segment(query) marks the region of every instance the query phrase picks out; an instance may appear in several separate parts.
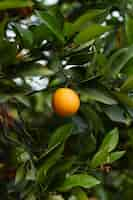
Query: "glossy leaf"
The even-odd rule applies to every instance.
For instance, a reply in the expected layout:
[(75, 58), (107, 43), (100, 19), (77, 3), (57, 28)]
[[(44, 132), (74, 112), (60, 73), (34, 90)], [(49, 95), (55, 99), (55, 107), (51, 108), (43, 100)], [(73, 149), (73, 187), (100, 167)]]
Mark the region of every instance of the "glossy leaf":
[(124, 114), (124, 110), (120, 107), (117, 105), (111, 105), (113, 106), (105, 107), (103, 109), (106, 114), (112, 121), (117, 122), (123, 123), (126, 124), (127, 122), (127, 120)]
[(108, 151), (104, 150), (101, 150), (97, 152), (93, 157), (90, 164), (91, 168), (95, 168), (106, 163), (107, 159), (109, 155)]
[(112, 163), (117, 160), (121, 158), (126, 152), (124, 151), (115, 151), (117, 152), (112, 152), (109, 157), (109, 163)]
[(100, 150), (104, 151), (104, 150), (108, 152), (110, 152), (115, 149), (118, 143), (119, 139), (119, 133), (117, 128), (114, 129), (107, 134), (104, 139), (100, 147)]
[(101, 182), (94, 177), (86, 174), (74, 174), (76, 175), (72, 175), (67, 177), (59, 188), (59, 191), (67, 191), (75, 187), (79, 187), (88, 188), (86, 189), (96, 186), (97, 184), (101, 184), (99, 183)]
[(108, 153), (115, 149), (117, 145), (119, 140), (119, 136), (118, 131), (117, 129), (114, 129), (108, 133), (105, 137), (98, 151), (93, 157), (91, 161), (90, 167), (91, 166), (93, 168), (95, 168), (101, 165), (106, 164), (109, 160), (109, 159), (110, 154)]
[(74, 40), (74, 42), (78, 45), (85, 43), (98, 37), (105, 33), (110, 31), (111, 29), (111, 27), (107, 26), (102, 26), (97, 24), (93, 24), (91, 25), (87, 28), (83, 30), (78, 34), (77, 35)]
[(109, 105), (117, 104), (117, 101), (108, 94), (106, 94), (106, 93), (96, 89), (88, 89), (85, 91), (81, 91), (81, 101), (86, 102), (92, 101), (96, 101)]
[(74, 20), (74, 23), (67, 23), (64, 28), (65, 28), (64, 33), (65, 31), (66, 35), (70, 36), (74, 34), (75, 33), (79, 32), (85, 25), (89, 24), (89, 22), (95, 18), (97, 16), (103, 13), (105, 11), (101, 9), (102, 10), (98, 9), (93, 9), (95, 10), (89, 10), (78, 18), (75, 22)]

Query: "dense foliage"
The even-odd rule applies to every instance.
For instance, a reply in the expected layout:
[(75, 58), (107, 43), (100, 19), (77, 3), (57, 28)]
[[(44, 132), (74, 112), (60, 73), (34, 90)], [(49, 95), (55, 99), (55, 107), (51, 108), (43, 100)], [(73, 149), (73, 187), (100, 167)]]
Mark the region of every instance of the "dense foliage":
[[(61, 0), (50, 6), (43, 0), (0, 0), (0, 7), (0, 109), (0, 192), (2, 200), (40, 200), (44, 199), (55, 200), (96, 200), (132, 200), (133, 192), (133, 162), (132, 158), (133, 150), (133, 96), (132, 98), (133, 84), (133, 4), (133, 0), (94, 0), (77, 0), (73, 1), (65, 0)], [(54, 113), (52, 106), (52, 95), (55, 90), (61, 87), (69, 87), (76, 91), (80, 96), (81, 104), (78, 113), (70, 117), (60, 117)]]

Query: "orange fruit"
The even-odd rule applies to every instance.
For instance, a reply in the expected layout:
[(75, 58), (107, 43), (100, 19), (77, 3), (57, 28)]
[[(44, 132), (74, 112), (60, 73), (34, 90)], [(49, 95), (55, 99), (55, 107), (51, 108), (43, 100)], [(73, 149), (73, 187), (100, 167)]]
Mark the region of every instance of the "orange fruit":
[(80, 100), (78, 94), (73, 90), (69, 88), (60, 88), (58, 89), (54, 92), (52, 101), (53, 105), (53, 108), (56, 113), (61, 116), (70, 116), (74, 114), (78, 111), (80, 104)]

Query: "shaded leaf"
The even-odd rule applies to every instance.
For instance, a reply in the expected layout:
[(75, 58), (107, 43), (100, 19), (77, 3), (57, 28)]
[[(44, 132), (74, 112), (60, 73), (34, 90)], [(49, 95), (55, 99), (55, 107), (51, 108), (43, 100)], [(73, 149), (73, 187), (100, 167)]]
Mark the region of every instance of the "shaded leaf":
[(32, 193), (28, 194), (28, 196), (24, 199), (27, 200), (36, 200), (36, 198), (34, 194), (35, 193), (30, 192)]
[(29, 64), (25, 63), (23, 63), (23, 67), (21, 69), (18, 67), (16, 67), (15, 72), (15, 73), (10, 75), (13, 77), (14, 75), (16, 78), (16, 74), (18, 76), (28, 76), (26, 77), (30, 76), (28, 77), (32, 76), (30, 77), (35, 76), (45, 76), (50, 77), (54, 75), (56, 73), (52, 70), (47, 68), (47, 66), (36, 63)]
[(125, 123), (126, 125), (127, 121), (127, 120), (124, 114), (125, 114), (123, 109), (117, 105), (111, 105), (113, 106), (105, 107), (103, 109), (106, 114), (112, 121), (116, 122)]
[[(81, 111), (85, 117), (88, 123), (91, 124), (92, 128), (94, 128), (94, 131), (97, 133), (102, 130), (104, 130), (104, 127), (103, 122), (100, 116), (93, 107), (92, 107), (87, 104), (88, 105), (82, 105), (80, 108)], [(91, 141), (93, 146), (94, 149), (95, 144), (94, 146), (94, 142)], [(96, 144), (96, 141), (95, 142)]]
[(80, 188), (76, 188), (73, 193), (73, 194), (76, 198), (76, 200), (88, 200), (88, 197), (85, 191)]
[(121, 92), (116, 92), (114, 93), (119, 101), (125, 105), (126, 105), (132, 108), (133, 106), (133, 98), (129, 96), (128, 95), (128, 94)]
[(50, 29), (49, 31), (48, 27), (43, 23), (39, 25), (36, 25), (29, 27), (33, 34), (34, 40), (34, 46), (37, 46), (41, 44), (43, 40), (47, 40), (51, 41), (53, 37), (52, 38), (53, 34), (52, 36)]
[(27, 28), (23, 28), (20, 24), (14, 24), (13, 27), (18, 37), (19, 37), (23, 47), (26, 48), (31, 48), (33, 44), (33, 35), (31, 31)]
[(7, 41), (8, 40), (1, 40), (0, 38), (0, 56), (1, 54), (0, 59), (0, 64), (5, 65), (3, 66), (14, 64), (16, 60), (16, 57), (17, 47), (15, 43)]
[(65, 144), (61, 145), (56, 149), (51, 154), (46, 157), (48, 158), (45, 158), (43, 162), (37, 172), (37, 181), (40, 183), (45, 179), (47, 172), (57, 161), (61, 158), (63, 150), (64, 150), (64, 145)]
[(59, 40), (60, 41), (63, 43), (64, 43), (64, 37), (62, 33), (61, 35), (61, 31), (59, 27), (61, 27), (57, 24), (59, 23), (57, 22), (55, 17), (46, 12), (40, 12), (42, 11), (38, 12), (38, 10), (36, 13), (37, 15), (41, 20), (48, 28)]
[(64, 198), (60, 195), (50, 195), (48, 198), (48, 200), (64, 200)]
[(116, 76), (124, 67), (127, 63), (133, 56), (133, 45), (130, 46), (125, 48), (123, 48), (117, 51), (112, 55), (110, 59), (109, 64), (112, 69), (111, 75), (114, 76)]
[(50, 148), (55, 145), (58, 144), (62, 144), (60, 143), (65, 142), (65, 140), (69, 137), (72, 132), (73, 126), (74, 128), (73, 124), (66, 124), (66, 125), (59, 127), (51, 136), (49, 140), (48, 147), (49, 148)]
[(25, 171), (24, 165), (21, 165), (17, 170), (15, 180), (15, 184), (18, 184), (19, 183), (24, 179)]
[(81, 96), (81, 101), (85, 102), (89, 102), (91, 100), (97, 101), (102, 103), (110, 105), (117, 104), (117, 101), (108, 94), (105, 93), (105, 92), (95, 89), (87, 89), (86, 91), (82, 91), (80, 92)]
[(132, 76), (128, 77), (122, 85), (120, 89), (122, 90), (120, 91), (125, 91), (132, 90), (133, 88), (133, 76), (131, 75)]
[(129, 44), (132, 44), (133, 42), (133, 29), (132, 31), (133, 23), (133, 19), (130, 15), (126, 14), (125, 19), (125, 27), (127, 39)]
[(34, 181), (36, 178), (36, 172), (35, 168), (32, 167), (32, 168), (27, 171), (25, 179), (28, 180)]

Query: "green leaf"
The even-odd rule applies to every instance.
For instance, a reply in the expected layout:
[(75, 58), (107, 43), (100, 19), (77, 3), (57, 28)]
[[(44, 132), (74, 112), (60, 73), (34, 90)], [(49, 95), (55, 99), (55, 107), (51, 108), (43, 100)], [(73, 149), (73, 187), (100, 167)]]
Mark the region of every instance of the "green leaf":
[[(97, 196), (94, 198), (94, 200), (99, 200), (100, 199), (100, 200), (109, 200), (109, 196), (108, 196), (108, 193), (107, 190), (106, 191), (104, 185), (101, 184), (101, 185), (99, 185), (96, 187), (95, 194)], [(88, 200), (93, 200), (93, 199), (88, 199)], [(98, 197), (96, 198), (96, 197)], [(97, 199), (97, 198), (99, 198)]]
[(48, 67), (44, 65), (44, 66), (38, 63), (28, 63), (24, 62), (22, 67), (18, 66), (16, 66), (15, 71), (15, 73), (9, 74), (9, 77), (13, 78), (17, 76), (20, 77), (18, 76), (25, 77), (41, 76), (45, 76), (50, 77), (54, 75), (56, 73), (52, 70), (47, 68)]
[(33, 39), (33, 35), (31, 31), (27, 28), (22, 28), (24, 27), (20, 26), (20, 24), (14, 24), (13, 27), (18, 37), (19, 37), (23, 47), (26, 48), (31, 48), (33, 44), (34, 40)]
[(26, 92), (26, 87), (17, 85), (13, 80), (9, 79), (0, 79), (0, 83), (1, 89), (0, 94), (13, 95), (15, 95), (23, 93), (25, 90)]
[(114, 93), (119, 101), (125, 105), (126, 105), (132, 108), (133, 106), (133, 98), (129, 96), (128, 95), (128, 94), (121, 92), (114, 92)]
[(110, 153), (109, 159), (109, 163), (112, 163), (117, 160), (121, 158), (126, 152), (127, 151), (118, 151)]
[(6, 25), (7, 25), (9, 20), (7, 16), (1, 21), (0, 22), (0, 37), (3, 38), (4, 38), (5, 34)]
[(118, 122), (126, 124), (127, 122), (127, 120), (124, 114), (125, 114), (124, 111), (120, 106), (116, 105), (111, 105), (113, 106), (103, 107), (103, 109), (105, 113), (109, 118), (111, 120), (115, 122)]
[[(88, 42), (80, 45), (75, 48), (72, 49), (71, 47), (70, 51), (72, 53), (76, 53), (84, 50), (90, 47), (94, 44), (94, 40), (92, 40)], [(93, 51), (92, 52), (93, 54)]]
[(93, 157), (90, 164), (91, 168), (95, 168), (106, 163), (107, 159), (109, 155), (108, 151), (104, 150), (101, 150), (97, 152)]
[(62, 84), (65, 83), (65, 79), (62, 75), (62, 77), (56, 77), (55, 79), (51, 80), (50, 84), (49, 85), (50, 87), (54, 87)]
[(29, 159), (30, 161), (30, 156), (28, 152), (25, 151), (23, 152), (19, 155), (19, 159), (20, 161), (26, 163)]
[[(24, 75), (27, 76), (25, 75), (30, 76), (45, 76), (50, 77), (54, 75), (55, 74), (54, 71), (53, 71), (49, 69), (45, 66), (44, 66), (37, 64), (32, 64), (34, 65), (26, 66), (26, 64), (23, 68), (23, 69), (22, 73), (20, 70), (20, 75), (22, 76)], [(26, 69), (27, 66), (27, 71)]]
[(63, 34), (61, 34), (62, 30), (61, 32), (60, 26), (59, 26), (57, 21), (56, 20), (55, 16), (53, 16), (46, 12), (40, 12), (42, 11), (38, 12), (38, 10), (36, 13), (39, 18), (41, 19), (42, 23), (44, 23), (53, 34), (58, 38), (60, 42), (64, 44), (64, 40), (65, 42)]
[(125, 27), (127, 39), (129, 44), (132, 44), (133, 42), (133, 29), (132, 31), (133, 23), (133, 19), (130, 15), (126, 14), (125, 19)]
[(0, 64), (5, 65), (3, 66), (14, 64), (16, 60), (16, 56), (17, 48), (15, 43), (11, 42), (10, 42), (7, 40), (1, 40), (1, 37), (0, 40), (0, 56), (1, 54), (0, 59)]
[(125, 91), (132, 90), (133, 88), (133, 76), (131, 75), (132, 76), (128, 77), (122, 85), (120, 89), (122, 90), (120, 91)]
[(110, 152), (115, 149), (118, 143), (119, 139), (119, 133), (117, 128), (114, 129), (107, 134), (104, 139), (100, 147), (101, 152), (102, 151), (105, 151)]
[(32, 192), (29, 194), (28, 195), (25, 199), (26, 200), (36, 200), (36, 197), (35, 196)]
[(73, 28), (74, 32), (76, 32), (82, 29), (80, 28), (85, 25), (87, 24), (85, 23), (89, 23), (87, 22), (93, 19), (97, 16), (104, 12), (106, 10), (98, 9), (92, 9), (94, 10), (89, 10), (78, 18), (73, 24)]
[(108, 159), (110, 154), (108, 153), (115, 149), (117, 145), (119, 140), (119, 136), (118, 129), (115, 128), (106, 135), (101, 145), (99, 150), (94, 156), (91, 161), (90, 167), (91, 166), (93, 168), (95, 168), (103, 164), (107, 163), (109, 159)]
[(97, 101), (105, 104), (110, 105), (117, 104), (117, 101), (108, 94), (105, 93), (105, 92), (95, 89), (87, 89), (86, 91), (82, 91), (80, 92), (81, 96), (81, 101), (84, 102), (89, 102), (91, 100)]
[(111, 57), (109, 61), (109, 65), (112, 69), (111, 77), (112, 76), (116, 76), (124, 67), (127, 63), (133, 56), (133, 45), (130, 46), (125, 48), (120, 49), (114, 53)]
[(25, 179), (29, 181), (29, 180), (34, 181), (36, 178), (35, 174), (36, 176), (36, 170), (34, 168), (30, 168), (32, 169), (29, 169), (26, 173)]
[[(85, 118), (89, 124), (92, 124), (92, 128), (94, 128), (95, 133), (99, 133), (97, 132), (104, 130), (104, 127), (103, 122), (100, 116), (93, 107), (92, 107), (88, 104), (84, 104), (86, 105), (81, 105), (80, 110), (83, 114)], [(89, 144), (90, 149), (89, 147), (90, 150), (92, 146), (92, 149), (94, 149), (96, 144), (94, 146), (94, 143), (96, 143), (95, 139), (92, 143), (92, 139), (90, 137), (89, 139), (91, 143), (92, 144)]]
[(46, 176), (48, 170), (61, 158), (63, 150), (64, 150), (64, 145), (65, 144), (61, 145), (54, 150), (54, 152), (50, 152), (52, 153), (46, 157), (48, 158), (45, 158), (43, 162), (37, 172), (37, 180), (39, 183), (43, 182)]
[(76, 197), (76, 200), (88, 200), (88, 197), (86, 193), (83, 189), (79, 188), (75, 188), (75, 189), (72, 194)]
[(74, 33), (73, 28), (73, 24), (70, 22), (65, 22), (64, 25), (63, 32), (65, 36), (69, 37)]
[(100, 184), (100, 181), (95, 178), (95, 177), (85, 174), (74, 174), (76, 175), (72, 175), (67, 177), (59, 188), (58, 190), (61, 191), (67, 191), (75, 187), (79, 187), (88, 188), (86, 189), (96, 186), (98, 184)]
[(100, 36), (106, 32), (110, 31), (111, 29), (111, 27), (109, 26), (104, 26), (97, 24), (93, 24), (91, 25), (82, 31), (78, 34), (77, 35), (74, 40), (74, 42), (78, 45), (85, 43), (93, 39), (95, 39), (95, 38)]
[(17, 184), (21, 182), (24, 178), (25, 174), (25, 170), (24, 165), (21, 165), (17, 170), (15, 180), (15, 184)]
[(32, 7), (33, 6), (33, 2), (30, 0), (31, 1), (26, 0), (28, 1), (20, 0), (21, 1), (15, 0), (12, 1), (8, 0), (3, 0), (5, 1), (1, 1), (0, 4), (0, 10), (4, 10), (18, 8), (28, 7)]
[(51, 41), (53, 39), (53, 35), (52, 35), (50, 30), (48, 28), (44, 23), (39, 24), (41, 25), (36, 25), (29, 27), (32, 32), (34, 39), (34, 46), (37, 47), (41, 44), (43, 40), (46, 40)]
[(73, 126), (74, 128), (73, 124), (66, 124), (66, 125), (59, 127), (51, 136), (49, 140), (48, 147), (49, 148), (50, 148), (55, 145), (58, 144), (60, 144), (66, 141), (66, 140), (70, 135), (72, 132)]
[(25, 97), (27, 96), (22, 95), (15, 95), (13, 100), (15, 100), (15, 104), (16, 106), (16, 102), (21, 108), (30, 108), (31, 106), (29, 102), (29, 99)]
[(50, 195), (48, 198), (48, 200), (64, 200), (64, 198), (60, 195)]
[(106, 10), (98, 9), (92, 9), (94, 10), (89, 10), (78, 18), (74, 23), (68, 23), (68, 21), (65, 25), (64, 29), (65, 35), (70, 36), (77, 32), (79, 32), (81, 29), (82, 28), (87, 24), (93, 19), (97, 16), (103, 13)]
[(64, 161), (62, 161), (53, 166), (50, 170), (50, 176), (53, 177), (62, 175), (63, 176), (71, 170), (73, 166), (76, 162), (77, 160), (76, 156), (71, 156), (71, 158), (69, 159), (64, 159)]
[(122, 68), (122, 73), (126, 75), (125, 76), (129, 77), (133, 75), (133, 66), (132, 68), (133, 64), (133, 59), (131, 58), (127, 63), (123, 69)]

